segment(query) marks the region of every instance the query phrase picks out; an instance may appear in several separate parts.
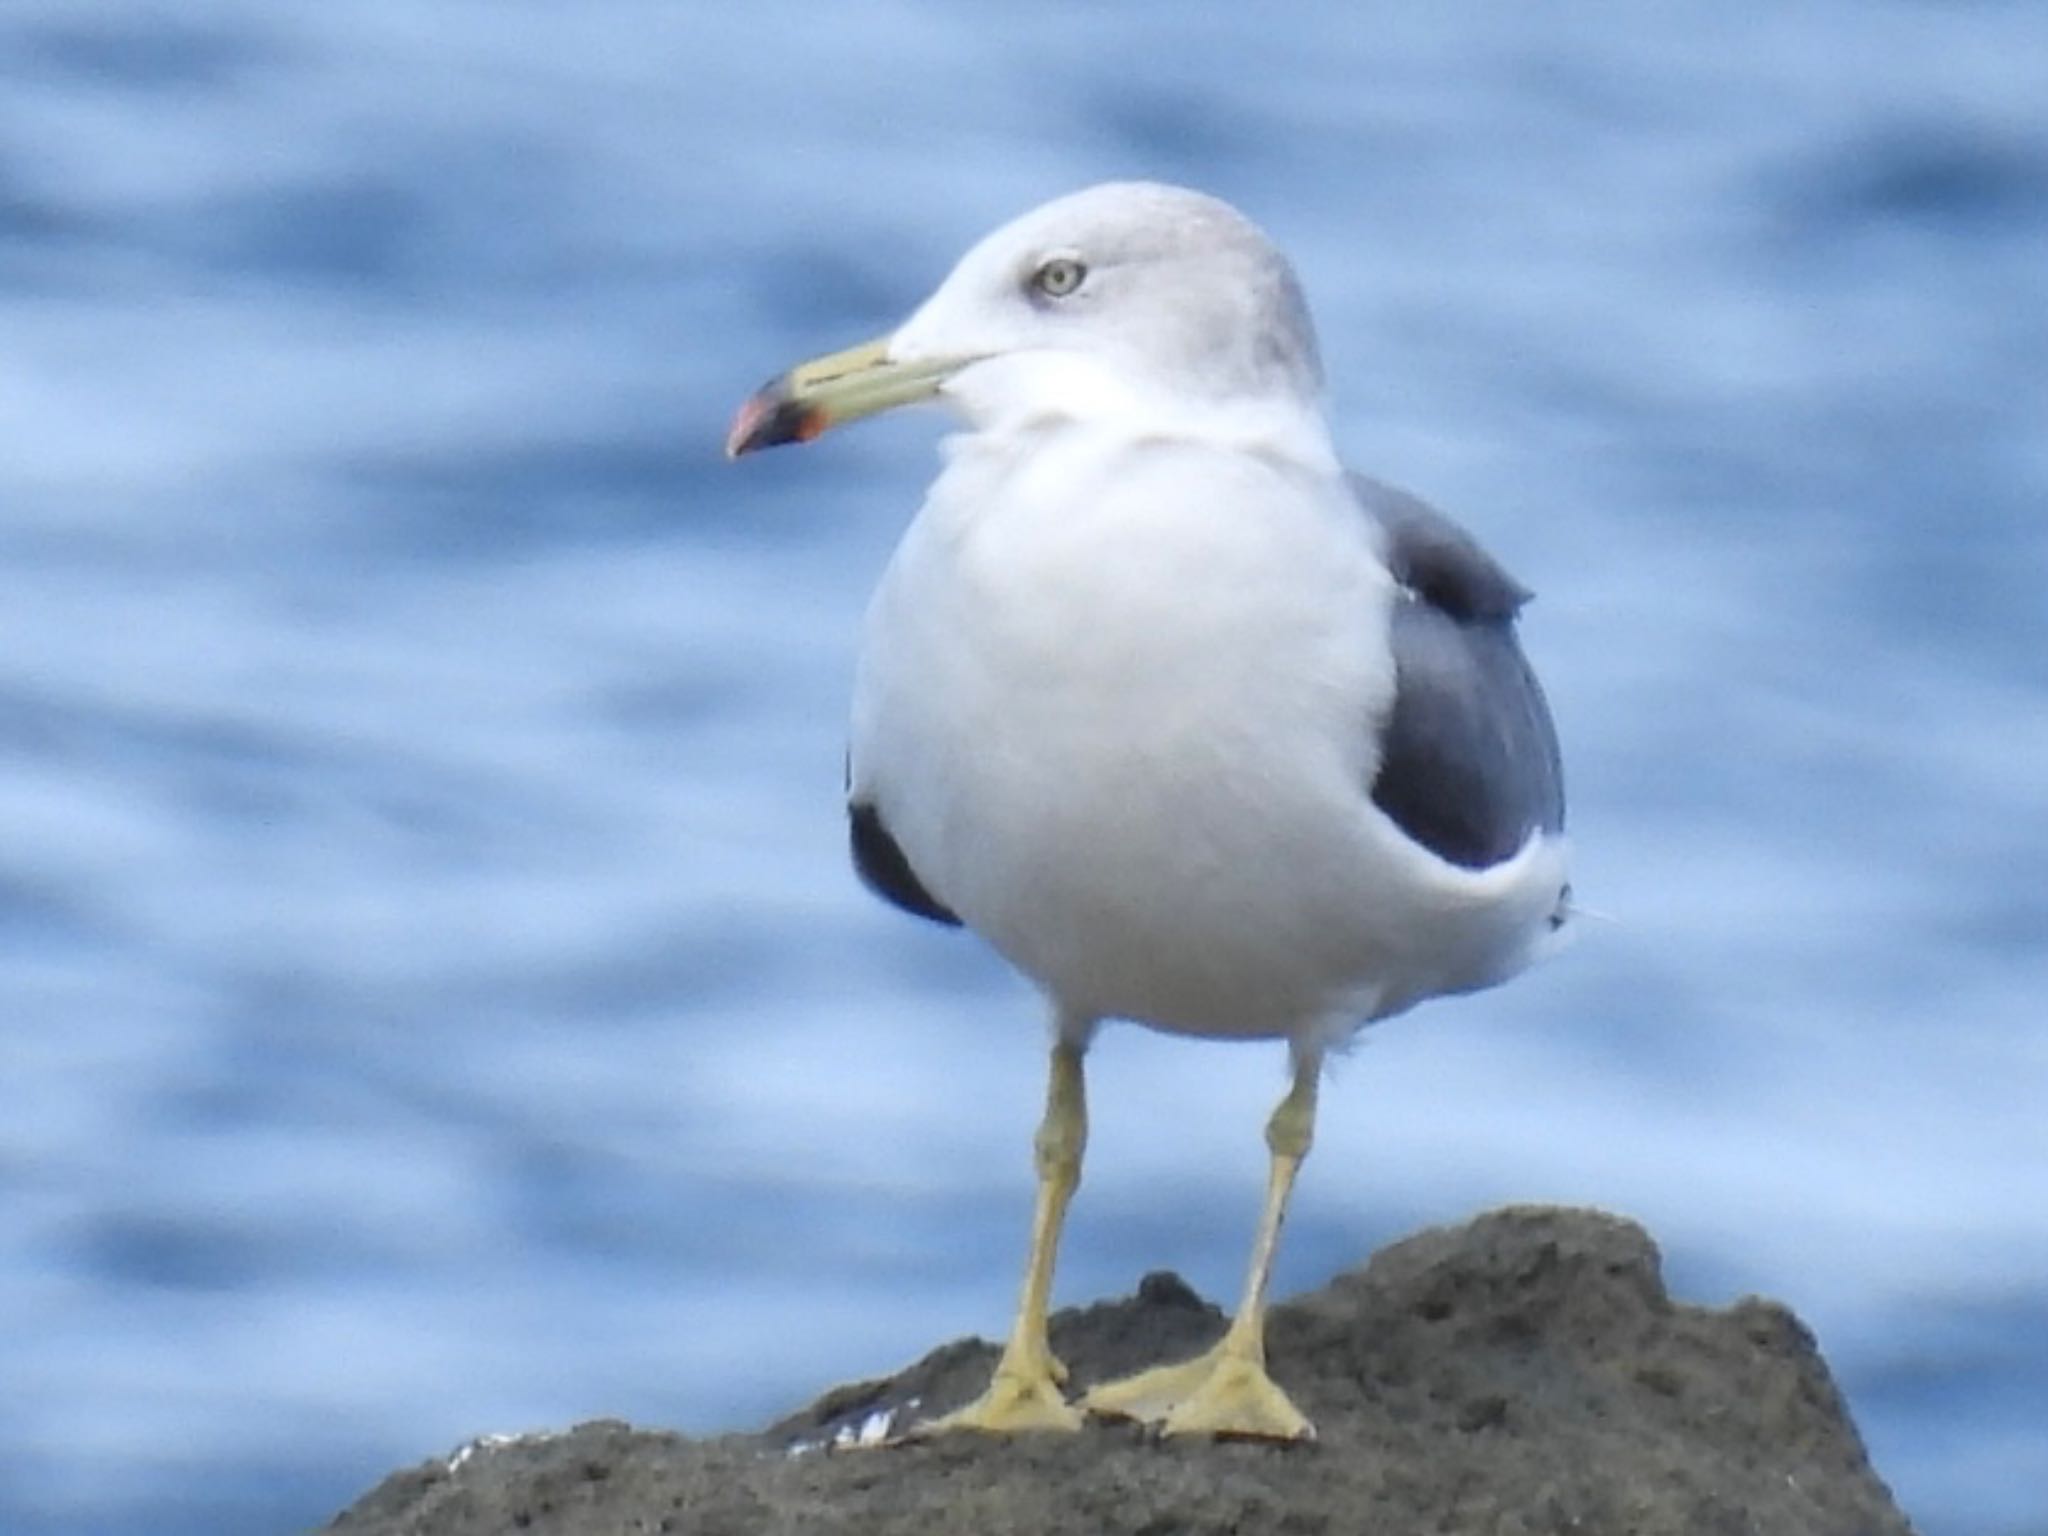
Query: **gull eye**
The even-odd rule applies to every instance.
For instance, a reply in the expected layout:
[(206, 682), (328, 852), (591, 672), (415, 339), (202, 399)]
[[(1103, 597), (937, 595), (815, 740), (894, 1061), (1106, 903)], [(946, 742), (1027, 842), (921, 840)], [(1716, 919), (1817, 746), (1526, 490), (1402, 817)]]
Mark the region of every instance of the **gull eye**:
[(1031, 286), (1039, 293), (1051, 298), (1063, 298), (1073, 293), (1081, 286), (1087, 275), (1087, 268), (1079, 259), (1063, 256), (1055, 256), (1044, 261), (1032, 275)]

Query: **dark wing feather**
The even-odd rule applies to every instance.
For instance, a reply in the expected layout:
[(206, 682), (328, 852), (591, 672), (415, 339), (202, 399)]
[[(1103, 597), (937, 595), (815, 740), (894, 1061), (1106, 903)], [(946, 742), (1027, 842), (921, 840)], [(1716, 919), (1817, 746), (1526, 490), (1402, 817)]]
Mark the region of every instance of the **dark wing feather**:
[(849, 802), (850, 845), (854, 866), (863, 883), (877, 895), (906, 912), (948, 926), (961, 926), (961, 919), (930, 893), (910, 864), (906, 855), (886, 826), (878, 810), (870, 804)]
[(1407, 834), (1448, 862), (1481, 869), (1512, 856), (1533, 830), (1561, 831), (1565, 810), (1560, 755), (1547, 703), (1515, 637), (1515, 618), (1529, 594), (1461, 527), (1414, 496), (1354, 474), (1350, 479), (1362, 508), (1383, 530), (1388, 567), (1403, 589), (1392, 616), (1391, 642), (1396, 671), (1396, 697), (1386, 725), (1372, 798)]

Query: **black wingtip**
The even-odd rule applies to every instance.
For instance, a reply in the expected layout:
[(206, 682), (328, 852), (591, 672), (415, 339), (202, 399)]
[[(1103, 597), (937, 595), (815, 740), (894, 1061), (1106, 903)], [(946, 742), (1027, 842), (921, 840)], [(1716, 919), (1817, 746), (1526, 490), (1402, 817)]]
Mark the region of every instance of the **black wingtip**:
[(961, 927), (961, 919), (929, 892), (873, 805), (861, 803), (848, 804), (851, 851), (856, 871), (871, 891), (907, 913), (947, 926)]

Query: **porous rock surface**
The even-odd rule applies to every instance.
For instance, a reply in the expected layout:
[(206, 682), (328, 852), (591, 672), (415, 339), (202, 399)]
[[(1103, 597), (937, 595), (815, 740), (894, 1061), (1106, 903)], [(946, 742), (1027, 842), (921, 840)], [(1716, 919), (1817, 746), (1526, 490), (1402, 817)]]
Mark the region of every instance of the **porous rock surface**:
[[(1163, 1441), (1128, 1424), (1094, 1424), (1078, 1435), (962, 1436), (864, 1450), (821, 1447), (955, 1407), (985, 1383), (995, 1350), (979, 1340), (946, 1344), (893, 1378), (841, 1387), (766, 1431), (701, 1440), (604, 1421), (552, 1435), (485, 1443), (391, 1476), (326, 1528), (332, 1536), (590, 1536), (665, 1532), (707, 1536), (960, 1536), (1205, 1536), (1209, 1533), (1448, 1533), (1597, 1536), (1891, 1536), (1911, 1530), (1878, 1479), (1808, 1331), (1780, 1304), (1749, 1298), (1721, 1310), (1674, 1303), (1663, 1290), (1656, 1247), (1638, 1226), (1591, 1211), (1514, 1207), (1400, 1241), (1323, 1289), (1273, 1309), (1268, 1336), (1272, 1373), (1318, 1425), (1319, 1440), (1305, 1445)], [(1057, 1313), (1052, 1344), (1072, 1370), (1071, 1388), (1199, 1351), (1221, 1333), (1223, 1316), (1171, 1275), (1152, 1275), (1132, 1298)]]

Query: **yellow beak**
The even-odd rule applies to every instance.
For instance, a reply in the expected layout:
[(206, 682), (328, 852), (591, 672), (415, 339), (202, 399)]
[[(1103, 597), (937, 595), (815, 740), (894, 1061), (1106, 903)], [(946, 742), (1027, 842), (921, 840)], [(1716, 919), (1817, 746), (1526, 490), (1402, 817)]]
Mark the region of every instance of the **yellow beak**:
[(726, 442), (726, 455), (732, 459), (762, 448), (812, 440), (828, 428), (933, 396), (966, 359), (950, 358), (912, 362), (892, 361), (887, 355), (887, 337), (806, 362), (767, 383), (740, 407)]

